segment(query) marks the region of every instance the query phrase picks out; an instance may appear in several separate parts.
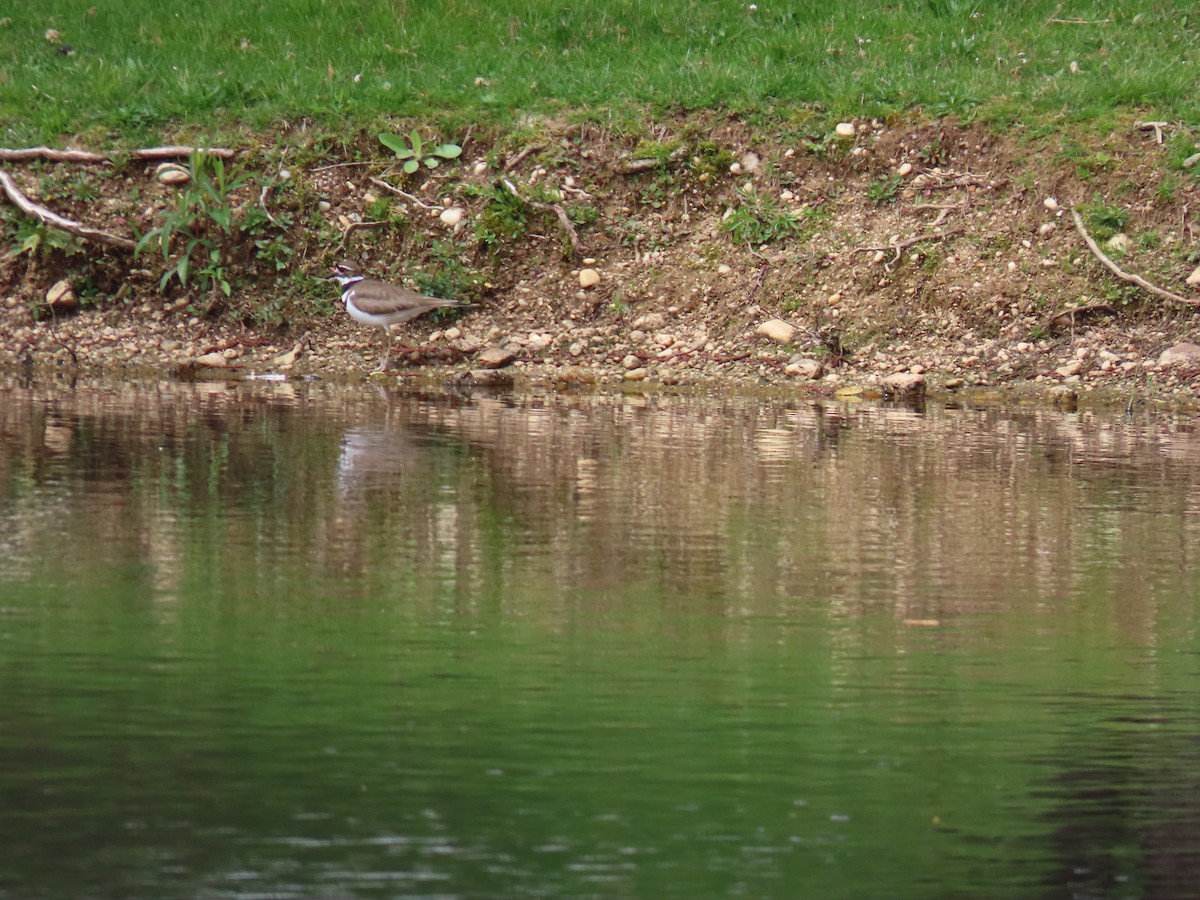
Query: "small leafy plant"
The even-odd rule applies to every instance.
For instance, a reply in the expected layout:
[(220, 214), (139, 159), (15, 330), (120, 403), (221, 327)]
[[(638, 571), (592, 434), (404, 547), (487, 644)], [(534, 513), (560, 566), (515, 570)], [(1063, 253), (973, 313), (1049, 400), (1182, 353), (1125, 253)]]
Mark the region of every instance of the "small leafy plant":
[(1123, 231), (1130, 218), (1130, 214), (1127, 209), (1106, 203), (1100, 195), (1096, 193), (1092, 203), (1083, 205), (1082, 209), (1093, 236), (1100, 240), (1105, 240)]
[(27, 253), (31, 255), (47, 254), (53, 251), (60, 251), (68, 256), (85, 253), (85, 246), (82, 240), (76, 236), (54, 228), (50, 228), (41, 221), (22, 217), (14, 226), (13, 244), (11, 252), (14, 256)]
[(876, 206), (894, 203), (899, 195), (904, 179), (898, 175), (889, 176), (884, 174), (879, 176), (868, 185), (866, 195)]
[(385, 133), (380, 133), (377, 138), (389, 149), (393, 151), (397, 159), (403, 160), (402, 170), (409, 175), (416, 172), (422, 163), (429, 169), (437, 168), (442, 160), (453, 160), (461, 155), (462, 149), (458, 144), (448, 143), (433, 146), (427, 145), (421, 138), (417, 130), (413, 130), (407, 140), (404, 136)]
[[(229, 176), (222, 158), (201, 152), (192, 153), (189, 165), (191, 180), (176, 194), (174, 206), (164, 210), (162, 224), (142, 235), (135, 248), (136, 256), (153, 243), (161, 250), (165, 262), (175, 261), (164, 272), (158, 285), (161, 293), (173, 279), (185, 288), (194, 276), (202, 290), (222, 291), (228, 297), (231, 293), (231, 285), (226, 274), (226, 242), (221, 238), (234, 236), (236, 228), (229, 200), (231, 194), (246, 182), (242, 175)], [(176, 237), (183, 243), (183, 250), (173, 257), (173, 246), (177, 244)]]
[(807, 207), (799, 213), (784, 207), (776, 201), (763, 197), (752, 188), (739, 188), (737, 192), (740, 199), (739, 205), (730, 212), (720, 226), (736, 243), (763, 244), (803, 235), (806, 230), (807, 220), (812, 220), (820, 215), (817, 209)]

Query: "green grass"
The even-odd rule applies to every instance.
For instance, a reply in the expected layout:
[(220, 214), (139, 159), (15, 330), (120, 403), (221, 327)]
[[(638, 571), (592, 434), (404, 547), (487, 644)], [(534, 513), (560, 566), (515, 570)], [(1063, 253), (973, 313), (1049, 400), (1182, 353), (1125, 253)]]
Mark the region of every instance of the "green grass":
[[(0, 4), (0, 140), (9, 145), (59, 141), (69, 135), (136, 141), (190, 126), (213, 131), (268, 127), (302, 118), (366, 128), (373, 119), (438, 116), (446, 135), (473, 122), (514, 124), (522, 112), (581, 115), (602, 121), (629, 122), (631, 109), (657, 113), (680, 107), (783, 114), (802, 109), (833, 117), (885, 115), (919, 107), (932, 114), (1004, 120), (1062, 115), (1083, 120), (1126, 108), (1145, 117), (1200, 122), (1200, 16), (1191, 0), (1034, 0), (1018, 3), (952, 0), (828, 3), (821, 0), (764, 0), (757, 10), (734, 0), (341, 0), (210, 0), (203, 4), (139, 0), (56, 0)], [(46, 40), (48, 28), (60, 33), (59, 45)], [(1059, 24), (1050, 19), (1081, 20), (1095, 24)]]

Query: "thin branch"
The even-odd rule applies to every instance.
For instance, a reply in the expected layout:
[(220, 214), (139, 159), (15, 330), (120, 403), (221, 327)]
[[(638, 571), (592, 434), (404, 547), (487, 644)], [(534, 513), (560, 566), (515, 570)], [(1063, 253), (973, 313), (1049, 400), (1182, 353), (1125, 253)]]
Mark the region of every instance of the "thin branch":
[(269, 221), (277, 227), (282, 227), (272, 214), (267, 205), (267, 199), (271, 190), (271, 185), (263, 185), (260, 192), (259, 203)]
[(0, 169), (0, 183), (7, 198), (23, 212), (49, 226), (59, 229), (86, 239), (132, 251), (136, 248), (135, 241), (67, 219), (35, 203), (22, 193), (8, 173)]
[(893, 265), (900, 261), (903, 251), (911, 246), (925, 242), (939, 240), (962, 232), (963, 228), (956, 228), (937, 233), (933, 233), (919, 236), (884, 246), (861, 247), (853, 248), (850, 253), (867, 252), (881, 252), (889, 250), (894, 251), (894, 258), (884, 266), (890, 272)]
[(1046, 21), (1052, 24), (1079, 25), (1093, 25), (1108, 24), (1111, 20), (1107, 18), (1099, 20), (1069, 19), (1055, 18), (1051, 18)]
[(363, 166), (373, 164), (369, 161), (348, 161), (316, 167), (310, 170), (312, 172), (319, 172), (342, 168)]
[(416, 204), (421, 207), (428, 210), (441, 210), (442, 208), (438, 206), (426, 203), (417, 197), (398, 188), (379, 178), (371, 177), (370, 182)]
[(687, 151), (687, 147), (678, 147), (665, 158), (644, 158), (631, 160), (616, 170), (616, 174), (625, 175), (637, 174), (660, 167), (665, 167), (681, 158)]
[(503, 167), (503, 171), (507, 172), (512, 170), (532, 154), (541, 150), (544, 146), (535, 144), (528, 146), (508, 160)]
[[(0, 148), (0, 161), (27, 161), (36, 159), (59, 162), (96, 163), (111, 162), (112, 157), (106, 154), (80, 150), (62, 150), (42, 146), (38, 147), (14, 149), (10, 148)], [(196, 153), (215, 156), (228, 159), (235, 155), (235, 151), (228, 148), (200, 148), (187, 146), (171, 145), (133, 150), (128, 157), (135, 159), (163, 159), (184, 157)]]
[(1082, 217), (1076, 209), (1072, 208), (1071, 212), (1077, 230), (1083, 239), (1088, 248), (1101, 263), (1106, 268), (1121, 280), (1135, 285), (1157, 296), (1179, 303), (1191, 306), (1200, 306), (1200, 299), (1190, 299), (1155, 286), (1141, 276), (1124, 271), (1104, 253), (1086, 230)]
[(557, 218), (571, 245), (574, 258), (577, 259), (582, 255), (579, 237), (564, 208), (558, 204), (547, 203), (522, 197), (513, 183), (506, 178), (500, 179), (506, 189), (522, 202), (535, 208), (553, 212)]
[(338, 246), (339, 253), (343, 251), (347, 245), (350, 235), (356, 231), (385, 226), (392, 223), (385, 221), (372, 221), (370, 222), (358, 222), (352, 223), (346, 227), (343, 233), (342, 238)]

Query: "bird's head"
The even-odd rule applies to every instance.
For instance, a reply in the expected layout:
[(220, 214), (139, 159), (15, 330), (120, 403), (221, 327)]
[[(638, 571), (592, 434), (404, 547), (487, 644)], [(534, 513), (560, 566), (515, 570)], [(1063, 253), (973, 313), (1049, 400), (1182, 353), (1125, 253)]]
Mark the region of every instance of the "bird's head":
[(327, 276), (328, 280), (336, 280), (340, 285), (344, 286), (355, 281), (360, 280), (363, 276), (360, 267), (354, 262), (348, 260), (344, 260), (331, 267), (329, 276)]

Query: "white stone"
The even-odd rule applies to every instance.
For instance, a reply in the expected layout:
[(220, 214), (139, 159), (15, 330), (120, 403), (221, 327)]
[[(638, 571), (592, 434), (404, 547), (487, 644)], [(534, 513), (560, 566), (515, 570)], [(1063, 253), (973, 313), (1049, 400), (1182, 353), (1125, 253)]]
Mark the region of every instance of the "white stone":
[(821, 378), (824, 373), (823, 363), (815, 359), (803, 357), (795, 357), (786, 364), (784, 371), (786, 375), (814, 380)]
[(729, 265), (725, 264), (720, 264), (717, 269), (718, 274), (723, 275), (727, 275), (731, 273), (732, 269)]
[(911, 163), (905, 162), (898, 167), (897, 174), (901, 177), (906, 177), (913, 171), (913, 167)]
[(880, 383), (884, 396), (918, 399), (924, 396), (926, 389), (926, 380), (923, 374), (911, 373), (896, 373), (883, 378)]
[(478, 177), (488, 171), (488, 163), (485, 161), (478, 161), (473, 168), (473, 174)]
[(595, 268), (583, 268), (579, 274), (579, 282), (581, 287), (586, 289), (595, 286), (601, 279), (600, 273)]
[(439, 216), (440, 221), (444, 224), (452, 227), (460, 224), (465, 216), (464, 209), (457, 207), (451, 207), (442, 211)]
[(845, 138), (854, 136), (856, 132), (855, 125), (851, 122), (841, 122), (836, 125), (835, 130), (837, 136)]
[(173, 163), (162, 163), (156, 168), (155, 172), (157, 180), (162, 184), (167, 185), (179, 185), (188, 183), (191, 179), (190, 171), (186, 167)]
[(795, 338), (796, 328), (788, 323), (780, 319), (771, 319), (759, 325), (756, 330), (757, 333), (777, 343), (789, 343)]
[(1112, 250), (1122, 252), (1128, 251), (1132, 246), (1132, 241), (1128, 234), (1122, 233), (1118, 233), (1112, 237), (1106, 242), (1106, 246)]
[(1056, 198), (1052, 197), (1046, 197), (1043, 202), (1044, 207), (1051, 212), (1055, 212), (1059, 210), (1060, 206)]
[(46, 294), (46, 302), (50, 308), (58, 310), (70, 310), (78, 307), (78, 299), (69, 280), (60, 280), (53, 285)]
[(195, 359), (195, 364), (203, 367), (212, 368), (224, 368), (228, 367), (228, 361), (224, 354), (220, 352), (211, 352), (200, 356)]
[(1159, 366), (1169, 366), (1181, 364), (1200, 364), (1200, 345), (1189, 342), (1181, 342), (1170, 347), (1163, 351), (1158, 358), (1157, 362)]
[(1200, 267), (1197, 267), (1188, 277), (1185, 283), (1189, 286), (1195, 287), (1200, 286)]

